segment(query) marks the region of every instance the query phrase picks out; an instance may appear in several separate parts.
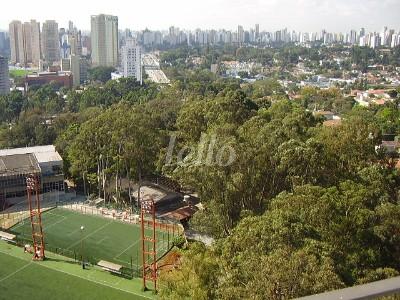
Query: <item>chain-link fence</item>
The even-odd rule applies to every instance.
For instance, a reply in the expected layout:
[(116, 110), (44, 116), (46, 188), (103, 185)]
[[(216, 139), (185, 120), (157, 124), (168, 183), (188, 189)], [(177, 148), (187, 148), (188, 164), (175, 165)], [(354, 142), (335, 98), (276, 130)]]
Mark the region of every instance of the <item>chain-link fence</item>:
[[(60, 202), (55, 202), (55, 206), (61, 208), (68, 209), (79, 212), (83, 214), (102, 216), (102, 217), (109, 218), (132, 224), (140, 224), (140, 218), (138, 214), (133, 214), (128, 210), (121, 210), (111, 209), (93, 206), (81, 203), (82, 202)], [(174, 220), (168, 219), (157, 218), (155, 226), (157, 230), (161, 231), (170, 232), (174, 235), (178, 235), (183, 233), (184, 229), (182, 225)], [(152, 226), (152, 220), (150, 219), (145, 219), (145, 226)]]
[[(140, 227), (140, 219), (138, 215), (131, 214), (127, 211), (119, 211), (111, 209), (98, 208), (94, 206), (87, 205), (77, 202), (54, 202), (53, 208), (60, 207), (58, 208), (69, 209), (87, 215), (92, 215), (105, 218), (111, 218), (118, 222), (134, 224)], [(157, 219), (155, 226), (157, 231), (157, 252), (161, 254), (158, 258), (161, 258), (173, 247), (175, 238), (183, 233), (183, 228), (180, 224), (172, 223), (168, 220), (161, 219)], [(16, 244), (22, 247), (27, 244), (31, 244), (32, 240), (29, 236), (18, 234), (12, 231), (12, 226), (24, 222), (30, 222), (29, 217), (29, 212), (23, 211), (24, 212), (9, 213), (0, 215), (0, 226), (2, 230), (17, 235), (16, 240)], [(127, 278), (140, 277), (142, 274), (141, 250), (138, 246), (137, 253), (126, 259), (125, 263), (122, 263), (122, 276)], [(44, 248), (48, 251), (70, 259), (75, 263), (82, 263), (82, 254), (75, 250), (65, 249), (46, 243)], [(89, 253), (84, 253), (84, 260), (92, 265), (96, 265), (99, 261), (105, 259), (93, 256)], [(145, 228), (152, 228), (153, 224), (152, 220), (148, 218), (145, 222)], [(44, 229), (46, 232), (46, 225)], [(50, 206), (46, 209), (49, 210)]]
[(3, 230), (7, 230), (29, 217), (29, 212), (27, 211), (20, 211), (22, 212), (5, 213), (1, 214), (0, 217), (0, 229)]
[[(62, 256), (64, 261), (68, 257), (70, 262), (78, 264), (82, 264), (82, 253), (77, 252), (73, 250), (64, 249), (47, 244), (45, 244), (45, 251), (46, 251)], [(138, 257), (135, 258), (131, 257), (130, 261), (126, 265), (122, 265), (121, 273), (120, 275), (125, 278), (132, 279), (130, 278), (140, 277), (142, 273), (142, 269), (140, 265), (132, 263), (136, 260), (140, 258)], [(32, 240), (22, 236), (17, 236), (15, 242), (16, 246), (23, 247), (26, 245), (31, 245)], [(97, 265), (97, 264), (101, 259), (84, 253), (84, 256), (83, 256), (85, 264), (93, 265)]]

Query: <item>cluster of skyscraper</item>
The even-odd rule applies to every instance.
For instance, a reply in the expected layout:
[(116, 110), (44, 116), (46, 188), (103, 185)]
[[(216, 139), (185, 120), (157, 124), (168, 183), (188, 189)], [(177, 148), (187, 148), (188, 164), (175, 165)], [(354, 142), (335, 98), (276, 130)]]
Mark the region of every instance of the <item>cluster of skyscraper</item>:
[(144, 30), (138, 34), (138, 40), (145, 46), (156, 46), (165, 44), (174, 45), (184, 44), (193, 45), (218, 44), (247, 44), (270, 45), (278, 43), (298, 43), (302, 44), (317, 43), (317, 42), (328, 45), (333, 44), (344, 44), (366, 46), (374, 48), (380, 46), (395, 47), (400, 45), (400, 32), (395, 33), (395, 30), (389, 30), (385, 27), (381, 33), (366, 33), (364, 28), (358, 32), (353, 30), (346, 34), (340, 33), (331, 33), (324, 30), (320, 32), (305, 32), (289, 31), (286, 29), (270, 32), (264, 31), (260, 32), (259, 23), (255, 27), (248, 30), (239, 25), (236, 31), (223, 30), (206, 30), (198, 29), (194, 31), (181, 30), (175, 27), (170, 27), (168, 32)]
[[(139, 45), (133, 40), (132, 36), (120, 39), (118, 27), (118, 16), (102, 15), (91, 16), (91, 30), (90, 35), (86, 35), (76, 28), (70, 20), (68, 29), (58, 27), (58, 23), (53, 20), (47, 20), (42, 25), (34, 19), (29, 22), (13, 21), (9, 24), (10, 63), (22, 67), (32, 67), (41, 71), (46, 70), (58, 70), (72, 73), (75, 87), (87, 80), (87, 68), (90, 64), (95, 67), (100, 66), (120, 68), (120, 73), (124, 76), (135, 76), (138, 81), (142, 81), (141, 64), (141, 53)], [(7, 47), (5, 34), (0, 35), (0, 43), (4, 38), (4, 46)]]
[(22, 66), (31, 66), (40, 67), (43, 62), (50, 64), (60, 60), (61, 49), (60, 46), (60, 39), (62, 35), (59, 31), (57, 22), (53, 20), (48, 20), (42, 24), (42, 30), (40, 27), (40, 23), (35, 20), (31, 20), (30, 22), (12, 21), (9, 26), (9, 31), (11, 54), (11, 64), (18, 64)]
[(81, 32), (76, 29), (70, 21), (68, 29), (59, 28), (57, 22), (53, 20), (47, 20), (40, 27), (40, 23), (35, 20), (23, 23), (17, 20), (9, 23), (10, 57), (10, 63), (22, 67), (31, 67), (42, 71), (46, 69), (54, 69), (54, 67), (60, 67), (61, 71), (71, 72), (73, 76), (74, 85), (78, 85), (86, 80), (87, 71), (87, 62), (85, 57), (81, 57), (83, 49)]
[[(9, 56), (11, 64), (22, 67), (32, 67), (40, 71), (49, 70), (56, 70), (73, 73), (73, 86), (81, 85), (87, 78), (87, 69), (90, 65), (95, 67), (100, 66), (117, 68), (114, 78), (131, 76), (142, 82), (141, 49), (140, 44), (147, 48), (163, 46), (220, 44), (251, 45), (267, 46), (285, 43), (294, 43), (312, 46), (314, 43), (327, 45), (340, 44), (367, 46), (374, 48), (382, 46), (387, 47), (395, 47), (400, 45), (400, 33), (386, 27), (380, 32), (367, 33), (363, 28), (359, 31), (352, 30), (348, 33), (331, 33), (324, 30), (320, 32), (298, 32), (285, 29), (272, 32), (260, 31), (259, 23), (247, 31), (240, 24), (236, 30), (205, 30), (199, 29), (192, 31), (184, 30), (171, 26), (168, 31), (156, 31), (146, 30), (133, 32), (128, 29), (124, 31), (118, 29), (118, 17), (103, 14), (91, 16), (91, 34), (85, 34), (76, 28), (70, 20), (67, 28), (60, 28), (55, 20), (47, 20), (42, 25), (34, 19), (28, 22), (12, 21), (9, 25), (9, 33), (0, 32), (0, 55)], [(0, 84), (0, 90), (7, 90), (8, 74), (6, 80), (2, 77)], [(0, 56), (0, 73), (5, 74), (4, 65), (5, 58)]]

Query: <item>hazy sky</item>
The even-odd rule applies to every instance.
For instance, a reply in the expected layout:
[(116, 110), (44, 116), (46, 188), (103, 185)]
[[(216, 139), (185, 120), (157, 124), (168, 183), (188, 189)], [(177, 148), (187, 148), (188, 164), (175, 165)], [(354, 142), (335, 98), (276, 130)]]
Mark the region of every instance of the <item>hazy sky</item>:
[(205, 29), (214, 28), (236, 29), (239, 23), (246, 28), (253, 27), (255, 23), (260, 23), (260, 30), (277, 30), (285, 27), (303, 31), (317, 31), (324, 29), (331, 31), (347, 31), (364, 27), (370, 31), (380, 31), (384, 25), (400, 31), (400, 0), (196, 0), (129, 0), (69, 0), (65, 1), (49, 0), (21, 0), (17, 1), (1, 0), (0, 13), (0, 28), (7, 29), (9, 22), (15, 19), (23, 21), (35, 19), (41, 22), (47, 19), (54, 19), (58, 21), (60, 27), (67, 27), (68, 20), (72, 20), (79, 29), (90, 29), (90, 15), (103, 13), (117, 15), (119, 19), (119, 25), (120, 29), (129, 28), (135, 30), (148, 29), (166, 29), (172, 25), (182, 28), (189, 29), (201, 28)]

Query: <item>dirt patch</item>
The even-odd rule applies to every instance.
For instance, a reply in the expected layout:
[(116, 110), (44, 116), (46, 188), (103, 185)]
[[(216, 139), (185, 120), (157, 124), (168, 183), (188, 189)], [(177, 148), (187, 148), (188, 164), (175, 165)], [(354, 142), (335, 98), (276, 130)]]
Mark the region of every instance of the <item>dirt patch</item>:
[(182, 255), (181, 254), (178, 250), (172, 249), (169, 253), (164, 256), (158, 263), (158, 270), (162, 273), (171, 271), (179, 267), (181, 263), (181, 259)]

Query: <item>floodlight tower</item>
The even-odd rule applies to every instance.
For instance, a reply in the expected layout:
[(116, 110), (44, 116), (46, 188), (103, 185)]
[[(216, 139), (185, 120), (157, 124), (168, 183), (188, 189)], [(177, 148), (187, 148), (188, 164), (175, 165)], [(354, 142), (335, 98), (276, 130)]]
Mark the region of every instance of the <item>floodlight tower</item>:
[(31, 224), (32, 232), (32, 237), (34, 254), (33, 259), (36, 260), (43, 260), (45, 257), (45, 248), (43, 231), (42, 227), (42, 223), (40, 203), (40, 196), (39, 198), (40, 190), (40, 184), (39, 179), (37, 174), (32, 174), (27, 176), (26, 181), (27, 191), (27, 195), (29, 207)]
[[(146, 281), (152, 281), (154, 285), (154, 291), (157, 292), (157, 267), (156, 228), (155, 205), (154, 200), (141, 200), (141, 226), (142, 248), (142, 265), (143, 289), (147, 291)], [(151, 230), (150, 234), (146, 233), (146, 223)], [(151, 221), (147, 221), (145, 218), (146, 216), (151, 217)]]

